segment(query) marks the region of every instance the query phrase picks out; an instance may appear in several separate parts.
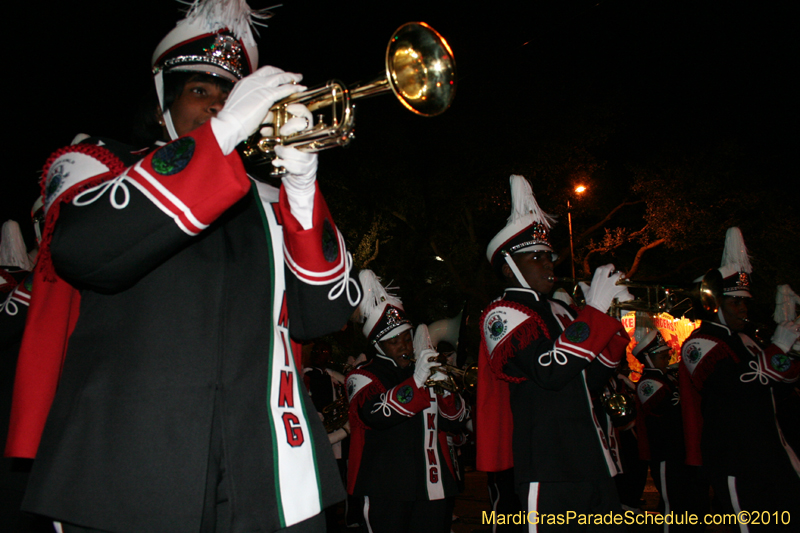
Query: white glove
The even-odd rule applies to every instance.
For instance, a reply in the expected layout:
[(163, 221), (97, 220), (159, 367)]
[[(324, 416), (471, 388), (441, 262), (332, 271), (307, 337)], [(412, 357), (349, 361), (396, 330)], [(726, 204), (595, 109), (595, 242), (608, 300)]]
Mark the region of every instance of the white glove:
[[(275, 150), (278, 159), (273, 160), (272, 164), (276, 167), (282, 167), (289, 173), (284, 179), (284, 185), (293, 189), (298, 192), (308, 192), (309, 189), (313, 191), (313, 183), (316, 178), (317, 164), (317, 153), (305, 153), (288, 146), (276, 145)], [(291, 104), (286, 107), (286, 111), (292, 116), (280, 129), (280, 135), (285, 137), (309, 128), (313, 125), (313, 116), (306, 106), (299, 104)]]
[(237, 82), (227, 99), (224, 107), (211, 121), (212, 129), (223, 153), (227, 155), (233, 151), (236, 145), (248, 138), (261, 124), (274, 103), (292, 94), (305, 90), (304, 86), (294, 84), (302, 79), (301, 74), (287, 73), (275, 67), (265, 66)]
[(313, 191), (317, 170), (317, 153), (312, 153), (302, 152), (289, 146), (275, 145), (275, 152), (278, 158), (272, 161), (273, 166), (285, 168), (288, 174), (283, 177), (283, 182), (285, 186), (291, 187), (294, 191), (301, 192)]
[[(282, 179), (290, 206), (290, 211), (305, 230), (310, 229), (313, 225), (313, 212), (315, 185), (318, 162), (317, 154), (301, 152), (289, 146), (275, 145), (275, 152), (278, 158), (272, 161), (274, 167), (283, 167), (287, 172)], [(313, 123), (312, 113), (303, 104), (290, 104), (286, 109), (293, 116), (280, 128), (280, 135), (287, 136), (310, 127)]]
[(275, 152), (280, 159), (273, 160), (273, 165), (277, 167), (284, 167), (289, 173), (282, 177), (282, 183), (287, 195), (291, 213), (305, 230), (311, 229), (313, 225), (313, 213), (316, 175), (317, 169), (317, 153), (304, 153), (291, 147), (276, 145)]
[(603, 313), (607, 313), (613, 300), (616, 298), (619, 302), (623, 302), (633, 300), (633, 297), (625, 286), (620, 285), (616, 285), (617, 281), (622, 278), (623, 273), (619, 272), (614, 272), (614, 264), (609, 264), (597, 268), (595, 272), (590, 286), (582, 282), (580, 284), (582, 290), (585, 296), (586, 304), (591, 306)]
[(785, 321), (777, 325), (776, 329), (771, 339), (772, 343), (779, 347), (784, 353), (788, 352), (800, 335), (800, 325), (796, 324), (792, 321)]
[[(443, 381), (447, 380), (448, 376), (445, 372), (435, 371), (429, 378), (430, 380), (435, 381)], [(441, 365), (436, 365), (439, 366)]]
[(421, 351), (421, 352), (416, 358), (414, 374), (414, 380), (418, 388), (423, 388), (428, 378), (433, 377), (431, 374), (433, 368), (440, 366), (440, 363), (435, 359), (438, 355), (435, 350), (429, 348)]

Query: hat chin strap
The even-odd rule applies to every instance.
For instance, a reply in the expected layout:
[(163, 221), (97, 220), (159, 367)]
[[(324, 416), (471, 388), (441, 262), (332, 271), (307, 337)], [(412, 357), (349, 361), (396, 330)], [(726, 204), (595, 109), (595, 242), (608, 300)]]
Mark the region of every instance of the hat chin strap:
[(164, 110), (164, 89), (163, 70), (159, 70), (154, 76), (154, 80), (159, 106), (162, 111), (162, 115), (170, 140), (175, 140), (179, 138), (174, 126), (169, 109)]
[(721, 324), (725, 326), (729, 326), (728, 325), (724, 317), (721, 306), (720, 306), (717, 312), (717, 313), (720, 323)]
[(174, 127), (173, 120), (172, 122), (170, 111), (168, 108), (167, 110), (163, 112), (163, 119), (169, 135), (171, 140), (175, 140), (179, 138), (179, 136)]
[(504, 250), (503, 255), (505, 260), (515, 277), (522, 287), (530, 289), (531, 287), (522, 275), (519, 269), (509, 253)]

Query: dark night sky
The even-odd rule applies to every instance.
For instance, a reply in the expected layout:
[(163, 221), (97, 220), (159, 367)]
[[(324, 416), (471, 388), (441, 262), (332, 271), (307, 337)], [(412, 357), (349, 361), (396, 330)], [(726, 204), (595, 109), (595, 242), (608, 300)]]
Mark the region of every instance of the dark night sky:
[[(747, 150), (745, 160), (761, 175), (751, 186), (769, 186), (770, 180), (796, 183), (794, 126), (797, 108), (790, 73), (796, 70), (796, 56), (790, 47), (789, 7), (731, 2), (642, 2), (627, 0), (494, 1), (476, 9), (463, 2), (427, 0), (393, 4), (370, 1), (306, 2), (287, 0), (260, 35), (261, 62), (304, 74), (307, 83), (316, 84), (335, 77), (347, 82), (374, 77), (382, 68), (384, 48), (393, 30), (407, 20), (426, 20), (448, 39), (456, 55), (459, 77), (458, 95), (450, 111), (433, 120), (407, 115), (390, 96), (363, 102), (359, 115), (358, 137), (345, 157), (357, 157), (378, 144), (394, 143), (399, 150), (422, 154), (421, 164), (433, 157), (464, 159), (465, 139), (485, 139), (486, 157), (525, 157), (494, 148), (508, 136), (525, 136), (526, 124), (534, 124), (541, 113), (560, 113), (558, 106), (578, 106), (598, 99), (613, 103), (614, 112), (625, 118), (625, 126), (599, 156), (611, 160), (619, 154), (645, 154), (666, 143), (690, 146), (717, 137), (731, 137)], [(0, 208), (0, 221), (12, 218), (24, 223), (35, 195), (37, 174), (49, 153), (82, 132), (124, 139), (139, 95), (149, 84), (149, 60), (154, 47), (179, 17), (176, 2), (168, 0), (140, 0), (128, 3), (90, 0), (55, 4), (15, 3), (7, 20), (19, 21), (10, 31), (20, 38), (7, 40), (7, 79), (16, 95), (9, 99), (14, 137), (6, 152), (9, 160)], [(566, 98), (553, 99), (563, 86), (571, 88)], [(436, 150), (419, 144), (435, 138)], [(320, 167), (324, 169), (328, 155), (322, 154)], [(329, 156), (338, 165), (344, 156)], [(252, 0), (254, 8), (270, 5)]]

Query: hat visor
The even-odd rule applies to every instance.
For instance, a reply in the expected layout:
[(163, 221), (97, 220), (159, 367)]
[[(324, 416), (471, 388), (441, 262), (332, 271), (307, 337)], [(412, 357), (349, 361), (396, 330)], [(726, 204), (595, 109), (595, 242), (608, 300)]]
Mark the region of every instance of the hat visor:
[(178, 64), (164, 71), (167, 73), (180, 72), (192, 72), (205, 74), (225, 79), (235, 84), (240, 78), (228, 71), (218, 66), (205, 63), (188, 63), (184, 64)]
[(412, 329), (412, 326), (409, 324), (402, 324), (397, 327), (390, 330), (380, 338), (375, 341), (380, 342), (397, 336), (404, 332), (404, 331)]
[(534, 244), (532, 245), (526, 246), (518, 250), (513, 251), (512, 255), (523, 253), (528, 253), (541, 251), (545, 251), (554, 252), (551, 246), (544, 244)]
[(732, 291), (723, 291), (723, 297), (733, 297), (752, 298), (752, 294), (747, 290), (736, 290)]

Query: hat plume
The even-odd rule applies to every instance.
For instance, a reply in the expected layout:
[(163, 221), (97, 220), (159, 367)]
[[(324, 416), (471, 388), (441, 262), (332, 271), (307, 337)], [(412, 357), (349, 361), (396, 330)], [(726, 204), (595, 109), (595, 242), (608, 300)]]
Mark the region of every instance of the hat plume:
[(727, 230), (722, 260), (721, 267), (731, 267), (739, 272), (752, 273), (752, 268), (748, 252), (741, 232), (738, 227), (732, 227)]

